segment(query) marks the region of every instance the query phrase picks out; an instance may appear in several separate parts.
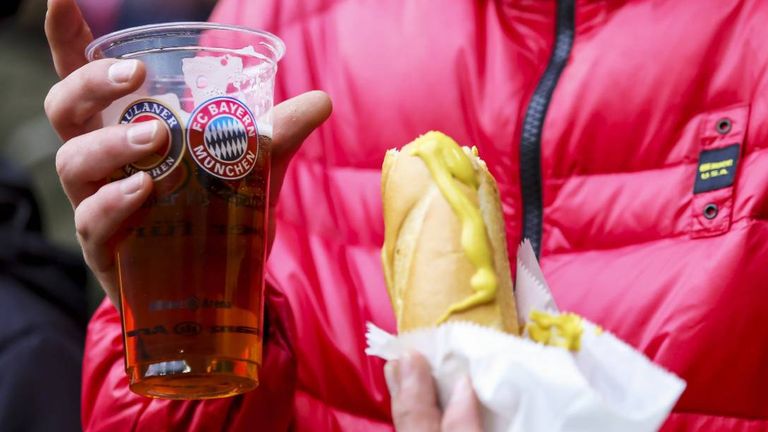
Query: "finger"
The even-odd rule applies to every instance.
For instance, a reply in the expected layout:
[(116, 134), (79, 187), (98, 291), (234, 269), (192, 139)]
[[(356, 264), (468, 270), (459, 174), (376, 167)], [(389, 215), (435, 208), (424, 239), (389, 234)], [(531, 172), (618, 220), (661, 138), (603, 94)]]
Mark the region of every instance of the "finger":
[(114, 239), (124, 221), (140, 207), (152, 190), (153, 184), (148, 174), (140, 171), (132, 176), (103, 186), (95, 193), (83, 201), (75, 210), (75, 225), (77, 236), (82, 248), (86, 262), (94, 272), (107, 290), (115, 305), (117, 297), (112, 283), (105, 283), (105, 275), (112, 274), (114, 267)]
[(99, 122), (94, 120), (98, 114), (115, 100), (136, 90), (144, 80), (145, 74), (144, 64), (137, 60), (102, 59), (86, 64), (52, 87), (44, 103), (45, 110), (54, 128), (64, 140), (68, 139), (99, 127)]
[(425, 359), (419, 353), (410, 353), (386, 368), (385, 372), (392, 397), (392, 414), (396, 431), (405, 432), (439, 431), (441, 414), (437, 404), (434, 385), (429, 366)]
[(161, 125), (159, 121), (150, 121), (127, 125), (116, 125), (101, 129), (73, 138), (60, 148), (56, 156), (56, 168), (64, 190), (75, 208), (87, 197), (93, 194), (101, 187), (103, 180), (116, 170), (130, 163), (138, 161), (160, 151), (167, 144), (169, 137), (166, 128)]
[(442, 422), (442, 431), (448, 431), (482, 432), (482, 426), (478, 402), (469, 378), (465, 376), (458, 383), (445, 410)]
[(287, 167), (290, 160), (307, 136), (330, 116), (332, 109), (331, 101), (327, 94), (321, 91), (311, 91), (285, 101), (275, 107), (274, 112), (274, 122), (275, 126), (272, 150), (272, 168), (270, 192), (270, 204), (275, 206)]
[(92, 34), (79, 9), (75, 0), (49, 0), (45, 23), (45, 30), (50, 46), (55, 68), (59, 76), (63, 79), (75, 70), (87, 63), (84, 52), (86, 47), (92, 40)]

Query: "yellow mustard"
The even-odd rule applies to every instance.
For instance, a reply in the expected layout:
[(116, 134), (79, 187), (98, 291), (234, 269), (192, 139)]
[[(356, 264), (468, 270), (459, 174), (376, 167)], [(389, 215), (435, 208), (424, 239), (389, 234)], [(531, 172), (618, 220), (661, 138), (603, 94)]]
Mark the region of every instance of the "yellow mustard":
[(535, 341), (547, 345), (561, 347), (573, 351), (578, 351), (580, 347), (581, 336), (583, 332), (582, 319), (577, 315), (571, 313), (557, 314), (559, 315), (551, 314), (537, 310), (532, 310), (529, 315), (529, 319), (525, 328), (530, 338)]
[[(460, 146), (453, 139), (442, 133), (433, 131), (425, 134), (413, 142), (411, 153), (423, 160), (439, 189), (457, 215), (462, 225), (461, 243), (466, 255), (477, 270), (470, 279), (470, 285), (474, 293), (466, 298), (451, 305), (437, 323), (441, 323), (448, 319), (452, 314), (462, 312), (478, 305), (490, 302), (495, 299), (498, 282), (493, 266), (492, 253), (484, 221), (479, 209), (460, 189), (458, 182), (477, 190), (479, 183), (478, 174), (471, 160)], [(475, 154), (478, 150), (472, 149)]]

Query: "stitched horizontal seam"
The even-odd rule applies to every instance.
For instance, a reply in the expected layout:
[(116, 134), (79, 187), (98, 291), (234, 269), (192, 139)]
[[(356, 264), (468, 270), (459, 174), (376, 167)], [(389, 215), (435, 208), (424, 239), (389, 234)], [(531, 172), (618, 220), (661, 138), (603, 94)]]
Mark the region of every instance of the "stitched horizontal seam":
[(699, 159), (691, 159), (687, 158), (681, 161), (660, 166), (660, 167), (638, 169), (629, 171), (624, 170), (613, 172), (603, 172), (581, 173), (575, 173), (557, 177), (553, 176), (546, 179), (546, 181), (560, 182), (575, 178), (597, 176), (607, 176), (630, 175), (645, 172), (666, 170), (686, 165), (696, 165)]
[[(685, 165), (696, 165), (699, 159), (685, 158), (684, 160), (664, 165), (659, 167), (639, 169), (628, 171), (581, 173), (576, 173), (565, 176), (549, 176), (545, 181), (562, 181), (577, 177), (601, 176), (616, 175), (633, 174), (651, 171), (657, 171), (669, 169)], [(336, 169), (351, 170), (380, 171), (381, 167), (360, 166), (352, 164), (346, 164), (342, 165), (332, 165), (327, 169), (332, 170)], [(325, 160), (320, 157), (314, 157), (300, 156), (297, 161), (326, 166)], [(768, 151), (768, 145), (761, 147), (752, 147), (750, 152), (741, 156), (741, 160), (754, 154)], [(492, 170), (498, 168), (493, 164), (489, 164)]]
[[(678, 167), (686, 165), (698, 165), (698, 159), (685, 158), (681, 161), (664, 165), (659, 167), (639, 169), (628, 171), (606, 172), (582, 173), (576, 173), (565, 176), (552, 176), (546, 179), (547, 182), (563, 182), (573, 178), (596, 176), (612, 176), (637, 174), (638, 173), (664, 170)], [(746, 158), (758, 153), (768, 151), (768, 144), (764, 147), (753, 147), (749, 153), (745, 154), (740, 157), (742, 161)]]
[[(662, 237), (634, 243), (629, 243), (621, 245), (602, 248), (594, 248), (573, 250), (558, 252), (559, 251), (549, 252), (545, 255), (548, 257), (558, 255), (578, 254), (599, 251), (606, 251), (631, 247), (642, 245), (649, 243), (690, 236), (690, 232), (687, 232), (677, 235)], [(754, 216), (747, 216), (734, 220), (731, 224), (732, 226), (743, 221), (747, 221), (747, 224), (743, 227), (736, 228), (739, 230), (745, 229), (754, 223), (768, 223), (768, 219), (764, 219)], [(732, 229), (727, 232), (733, 231)]]

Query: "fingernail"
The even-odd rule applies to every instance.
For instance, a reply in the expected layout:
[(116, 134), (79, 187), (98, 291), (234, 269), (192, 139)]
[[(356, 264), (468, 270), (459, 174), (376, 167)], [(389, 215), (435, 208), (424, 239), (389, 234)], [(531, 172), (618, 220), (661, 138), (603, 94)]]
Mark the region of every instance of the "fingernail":
[(400, 383), (399, 382), (399, 360), (391, 360), (385, 364), (384, 370), (385, 378), (387, 385), (389, 390), (390, 396), (394, 398), (397, 394), (399, 390)]
[(120, 186), (122, 192), (126, 195), (130, 195), (139, 191), (143, 185), (144, 177), (144, 172), (138, 172), (127, 178), (122, 180)]
[(158, 122), (156, 121), (149, 121), (135, 124), (130, 127), (127, 133), (127, 139), (130, 144), (141, 145), (147, 144), (151, 142), (157, 130)]
[(469, 403), (472, 399), (473, 395), (472, 391), (472, 386), (468, 375), (466, 375), (461, 378), (454, 388), (453, 392), (449, 401), (449, 405), (463, 405)]
[(110, 66), (108, 70), (108, 77), (111, 82), (115, 84), (119, 84), (124, 83), (130, 80), (136, 71), (138, 64), (138, 60), (121, 60)]

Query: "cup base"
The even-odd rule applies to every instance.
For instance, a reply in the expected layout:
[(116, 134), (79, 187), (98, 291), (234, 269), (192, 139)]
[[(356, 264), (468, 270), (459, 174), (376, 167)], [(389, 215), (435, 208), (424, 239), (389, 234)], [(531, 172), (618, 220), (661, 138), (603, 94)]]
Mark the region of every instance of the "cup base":
[(187, 357), (180, 359), (138, 364), (127, 368), (131, 391), (143, 396), (155, 398), (188, 400), (186, 399), (211, 399), (228, 397), (247, 392), (258, 387), (259, 365), (250, 361), (210, 357)]

